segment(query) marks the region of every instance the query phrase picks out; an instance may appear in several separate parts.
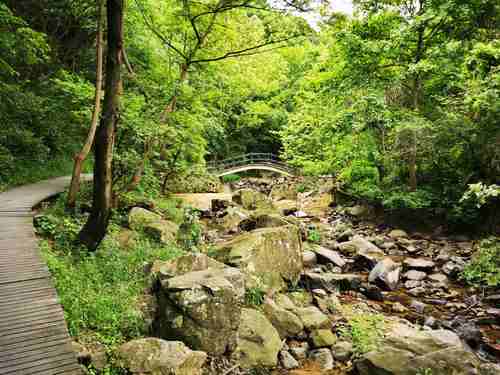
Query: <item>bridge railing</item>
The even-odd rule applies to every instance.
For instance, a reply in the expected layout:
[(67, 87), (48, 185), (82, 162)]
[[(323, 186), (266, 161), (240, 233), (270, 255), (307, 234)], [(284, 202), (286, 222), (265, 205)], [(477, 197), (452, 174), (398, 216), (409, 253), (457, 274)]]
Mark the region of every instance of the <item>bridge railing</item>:
[(227, 171), (231, 169), (253, 164), (273, 166), (281, 169), (291, 174), (295, 174), (296, 170), (281, 160), (277, 155), (270, 153), (250, 153), (218, 161), (211, 161), (207, 163), (207, 170), (214, 173)]

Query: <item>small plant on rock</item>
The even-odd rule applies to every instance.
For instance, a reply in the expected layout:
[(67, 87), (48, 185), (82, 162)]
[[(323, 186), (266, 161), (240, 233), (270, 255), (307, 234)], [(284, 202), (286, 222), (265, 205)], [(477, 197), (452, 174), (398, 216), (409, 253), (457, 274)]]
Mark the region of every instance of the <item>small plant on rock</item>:
[(316, 229), (311, 229), (309, 230), (308, 231), (308, 235), (307, 240), (310, 242), (316, 243), (320, 243), (321, 239), (321, 235), (319, 231)]
[(265, 292), (259, 287), (251, 287), (245, 290), (245, 303), (250, 306), (259, 306), (263, 303), (265, 295)]
[(346, 317), (349, 326), (340, 329), (341, 335), (351, 339), (353, 346), (354, 353), (359, 356), (370, 351), (375, 350), (383, 335), (383, 331), (384, 317), (380, 314), (360, 312), (351, 312), (353, 311), (346, 312), (345, 307), (343, 312)]

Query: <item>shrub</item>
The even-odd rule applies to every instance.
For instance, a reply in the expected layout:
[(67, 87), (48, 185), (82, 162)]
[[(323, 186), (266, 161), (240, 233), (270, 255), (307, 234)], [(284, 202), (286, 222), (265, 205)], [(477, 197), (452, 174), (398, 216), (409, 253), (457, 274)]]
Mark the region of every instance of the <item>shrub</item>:
[(223, 184), (224, 183), (231, 183), (238, 182), (241, 178), (239, 175), (235, 174), (230, 174), (222, 177)]
[(247, 288), (245, 292), (245, 303), (250, 306), (258, 306), (262, 304), (264, 300), (265, 294), (265, 292), (259, 287), (250, 287), (252, 288)]
[(481, 242), (478, 249), (471, 260), (466, 266), (462, 273), (462, 277), (467, 283), (485, 286), (496, 287), (500, 285), (500, 238), (495, 238), (493, 237), (482, 241)]

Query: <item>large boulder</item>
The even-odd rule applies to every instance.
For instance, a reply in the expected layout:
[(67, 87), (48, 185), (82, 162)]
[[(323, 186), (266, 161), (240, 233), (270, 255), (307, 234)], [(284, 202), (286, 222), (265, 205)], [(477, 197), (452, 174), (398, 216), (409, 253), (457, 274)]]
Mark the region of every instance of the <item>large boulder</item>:
[(202, 367), (205, 362), (207, 355), (201, 351), (193, 351), (180, 341), (167, 341), (156, 338), (142, 338), (121, 345), (116, 352), (119, 366), (133, 374), (168, 375), (202, 375)]
[(238, 332), (238, 341), (236, 354), (242, 367), (249, 368), (257, 366), (273, 367), (277, 366), (278, 354), (282, 347), (282, 343), (279, 335), (277, 331), (264, 315), (260, 312), (254, 309), (244, 308), (241, 314), (241, 322)]
[(160, 337), (167, 339), (181, 339), (195, 349), (202, 350), (215, 355), (220, 355), (235, 348), (244, 294), (244, 276), (238, 269), (226, 266), (214, 260), (202, 255), (189, 255), (173, 261), (155, 265), (159, 281), (159, 287), (157, 292), (159, 304), (157, 326)]
[(457, 335), (451, 331), (443, 330), (422, 331), (405, 323), (393, 323), (388, 326), (383, 340), (378, 346), (376, 350), (364, 354), (361, 359), (356, 362), (356, 368), (360, 375), (413, 375), (426, 368), (433, 374), (446, 375), (465, 375), (478, 373), (479, 363), (475, 355), (467, 350)]
[(264, 302), (262, 309), (264, 313), (269, 320), (278, 332), (281, 338), (293, 337), (299, 334), (303, 331), (304, 327), (300, 319), (292, 312), (282, 307), (277, 304), (272, 300), (268, 298)]
[(254, 212), (247, 218), (243, 220), (239, 223), (239, 228), (244, 231), (249, 231), (257, 229), (278, 227), (289, 224), (283, 217), (278, 214), (274, 213), (269, 210), (261, 211), (260, 210)]
[(385, 253), (380, 249), (376, 246), (364, 238), (356, 234), (350, 241), (341, 243), (337, 247), (343, 252), (352, 254), (354, 255), (371, 269), (381, 260), (385, 257)]
[(129, 227), (134, 230), (142, 230), (149, 235), (158, 241), (164, 243), (172, 242), (176, 240), (179, 227), (177, 224), (171, 221), (165, 220), (159, 215), (140, 207), (134, 207), (129, 213), (128, 219)]
[(232, 266), (240, 268), (245, 275), (247, 287), (258, 287), (266, 291), (283, 289), (286, 285), (286, 281), (296, 285), (303, 267), (301, 245), (301, 240), (298, 228), (292, 225), (287, 225), (282, 227), (258, 229), (238, 236), (229, 241), (218, 245), (216, 249), (216, 259)]
[(272, 208), (272, 203), (270, 199), (264, 194), (252, 189), (241, 189), (236, 192), (233, 196), (233, 201), (240, 205), (244, 208), (249, 210), (264, 209), (268, 209)]
[(297, 308), (294, 311), (302, 322), (305, 328), (309, 330), (320, 328), (330, 328), (331, 324), (330, 320), (329, 320), (328, 316), (321, 312), (318, 308), (314, 306), (309, 306), (311, 307)]

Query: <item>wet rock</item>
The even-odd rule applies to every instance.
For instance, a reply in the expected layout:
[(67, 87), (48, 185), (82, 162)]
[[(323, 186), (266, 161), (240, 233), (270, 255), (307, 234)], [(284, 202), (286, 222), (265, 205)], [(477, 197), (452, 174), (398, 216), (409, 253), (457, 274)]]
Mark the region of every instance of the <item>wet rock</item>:
[(294, 225), (281, 226), (283, 227), (258, 229), (238, 236), (217, 246), (215, 254), (216, 259), (230, 265), (240, 268), (244, 274), (247, 287), (259, 287), (266, 291), (275, 291), (283, 289), (287, 283), (297, 284), (303, 268), (301, 242), (299, 231)]
[(244, 276), (237, 268), (225, 267), (221, 269), (213, 268), (191, 272), (178, 276), (161, 280), (158, 292), (159, 310), (159, 316), (157, 324), (160, 337), (167, 339), (174, 338), (181, 338), (192, 348), (202, 350), (214, 355), (218, 355), (234, 349), (239, 325), (244, 293)]
[(335, 359), (342, 362), (347, 362), (351, 357), (353, 353), (353, 344), (347, 341), (337, 341), (332, 347), (332, 352)]
[(480, 346), (483, 341), (482, 333), (478, 326), (471, 322), (465, 321), (465, 318), (456, 318), (451, 324), (454, 331), (458, 334), (460, 338), (464, 341), (471, 347), (476, 349)]
[(362, 284), (361, 289), (360, 287), (360, 292), (368, 298), (368, 299), (381, 302), (384, 301), (384, 296), (382, 291), (378, 286), (371, 284)]
[(280, 361), (281, 364), (283, 368), (288, 370), (298, 368), (299, 366), (299, 362), (287, 351), (280, 351), (279, 355)]
[(309, 249), (317, 254), (318, 262), (322, 264), (327, 263), (331, 263), (341, 268), (343, 268), (346, 264), (345, 259), (337, 252), (318, 245), (309, 245)]
[(283, 308), (278, 305), (271, 299), (267, 298), (264, 302), (262, 309), (264, 313), (271, 323), (276, 329), (282, 339), (284, 338), (296, 336), (303, 331), (304, 327), (300, 319), (292, 312)]
[(414, 270), (410, 270), (403, 275), (404, 278), (411, 280), (419, 281), (424, 280), (427, 276), (428, 275), (424, 272)]
[(433, 374), (446, 375), (459, 375), (478, 374), (479, 362), (475, 355), (466, 350), (458, 336), (453, 332), (446, 330), (438, 330), (422, 331), (402, 323), (393, 323), (386, 327), (386, 331), (382, 341), (375, 350), (364, 354), (360, 360), (356, 361), (355, 366), (360, 375), (372, 375), (376, 374), (393, 375), (413, 375), (424, 369), (429, 369)]
[(236, 192), (233, 196), (233, 201), (240, 205), (245, 209), (249, 210), (264, 209), (268, 209), (273, 207), (271, 201), (264, 194), (252, 189), (241, 189)]
[(304, 267), (312, 267), (316, 265), (317, 263), (317, 257), (316, 253), (313, 252), (308, 250), (306, 250), (302, 252), (302, 256), (303, 262)]
[(247, 308), (242, 310), (241, 315), (241, 322), (238, 332), (238, 338), (237, 351), (236, 355), (241, 366), (248, 368), (257, 366), (272, 367), (277, 366), (278, 354), (282, 347), (282, 343), (279, 335), (277, 331), (262, 313), (256, 310)]
[(333, 369), (334, 363), (332, 353), (330, 349), (324, 348), (322, 349), (318, 349), (314, 350), (309, 353), (309, 358), (314, 362), (318, 364), (322, 371), (323, 370), (329, 370)]
[(311, 305), (310, 307), (300, 308), (296, 308), (295, 311), (296, 314), (302, 322), (304, 327), (309, 330), (320, 328), (329, 328), (330, 324), (331, 324), (329, 318), (316, 307)]
[(385, 257), (384, 252), (376, 246), (362, 237), (357, 235), (350, 240), (352, 241), (344, 242), (339, 244), (339, 250), (345, 253), (353, 254), (362, 261), (367, 264), (370, 269), (374, 267), (377, 263)]
[(408, 235), (404, 230), (396, 229), (392, 229), (388, 234), (389, 237), (393, 239), (406, 238), (408, 237)]
[(118, 362), (122, 368), (126, 369), (132, 374), (145, 374), (160, 375), (164, 374), (181, 375), (202, 375), (202, 368), (207, 356), (203, 351), (192, 351), (183, 343), (179, 341), (167, 341), (155, 338), (144, 338), (131, 341), (119, 347), (117, 351)]
[(330, 329), (316, 329), (311, 332), (310, 337), (314, 348), (330, 347), (335, 343), (337, 338), (336, 337), (332, 332)]
[(413, 269), (424, 270), (428, 270), (432, 269), (435, 265), (436, 264), (432, 261), (422, 258), (408, 258), (404, 260), (404, 263), (408, 268)]
[(368, 280), (371, 282), (376, 282), (382, 285), (388, 289), (393, 290), (397, 289), (400, 277), (401, 267), (399, 263), (396, 263), (389, 258), (384, 258), (383, 260), (379, 261), (375, 267), (370, 272)]

